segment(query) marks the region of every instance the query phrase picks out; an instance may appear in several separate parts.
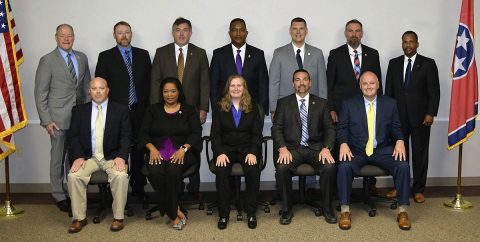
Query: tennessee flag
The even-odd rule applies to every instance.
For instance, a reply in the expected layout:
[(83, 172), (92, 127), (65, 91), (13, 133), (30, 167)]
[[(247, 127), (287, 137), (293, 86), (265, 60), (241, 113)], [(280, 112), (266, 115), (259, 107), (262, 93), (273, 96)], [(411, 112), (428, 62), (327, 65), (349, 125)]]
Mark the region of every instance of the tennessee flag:
[(448, 134), (448, 149), (450, 150), (466, 141), (474, 133), (475, 127), (475, 120), (478, 113), (478, 79), (474, 48), (474, 0), (463, 0), (461, 9), (460, 18), (455, 47), (452, 65), (452, 86), (449, 121)]

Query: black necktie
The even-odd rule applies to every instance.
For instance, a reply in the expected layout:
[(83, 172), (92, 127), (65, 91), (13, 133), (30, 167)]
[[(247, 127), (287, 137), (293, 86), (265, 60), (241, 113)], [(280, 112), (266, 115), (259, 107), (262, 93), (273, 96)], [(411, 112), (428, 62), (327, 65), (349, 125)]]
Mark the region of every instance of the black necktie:
[(406, 92), (408, 87), (409, 82), (411, 79), (412, 72), (411, 69), (411, 60), (409, 57), (408, 62), (405, 73), (404, 84), (404, 88)]
[(301, 56), (300, 55), (301, 50), (299, 49), (297, 49), (297, 51), (296, 58), (299, 69), (303, 69), (303, 65)]

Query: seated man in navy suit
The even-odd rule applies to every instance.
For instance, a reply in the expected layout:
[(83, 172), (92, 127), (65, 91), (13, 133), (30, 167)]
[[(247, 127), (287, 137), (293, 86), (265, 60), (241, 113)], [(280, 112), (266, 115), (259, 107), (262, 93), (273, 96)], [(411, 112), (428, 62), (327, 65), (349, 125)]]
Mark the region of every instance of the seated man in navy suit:
[(341, 206), (341, 214), (338, 226), (342, 229), (350, 229), (351, 223), (349, 205), (353, 178), (364, 165), (371, 164), (387, 170), (393, 177), (398, 194), (399, 212), (397, 218), (400, 229), (407, 230), (411, 227), (407, 212), (409, 203), (410, 183), (410, 169), (406, 157), (405, 147), (397, 108), (395, 100), (377, 93), (379, 86), (379, 80), (373, 72), (365, 72), (360, 79), (360, 88), (363, 94), (344, 101), (337, 128), (337, 139), (340, 146), (339, 164), (337, 168), (337, 181), (339, 201)]
[(72, 216), (72, 222), (68, 230), (70, 234), (79, 232), (86, 223), (86, 196), (87, 186), (93, 173), (101, 169), (107, 173), (113, 198), (112, 206), (113, 214), (113, 221), (110, 228), (113, 231), (118, 231), (123, 229), (124, 210), (127, 199), (129, 176), (128, 178), (126, 162), (129, 156), (131, 141), (131, 127), (128, 107), (108, 100), (109, 88), (105, 79), (98, 77), (90, 81), (89, 93), (92, 98), (92, 102), (75, 106), (72, 111), (71, 124), (68, 134), (69, 156), (73, 161), (68, 178), (68, 190), (71, 198)]

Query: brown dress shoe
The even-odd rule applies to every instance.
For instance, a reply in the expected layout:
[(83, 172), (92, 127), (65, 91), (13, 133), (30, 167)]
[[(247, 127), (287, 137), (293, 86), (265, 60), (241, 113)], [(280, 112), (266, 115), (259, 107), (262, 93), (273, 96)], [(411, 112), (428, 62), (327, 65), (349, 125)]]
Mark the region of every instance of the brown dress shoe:
[(68, 229), (68, 232), (71, 233), (76, 233), (82, 230), (83, 227), (87, 224), (87, 220), (85, 219), (81, 220), (73, 220), (71, 224)]
[(390, 191), (386, 193), (386, 197), (390, 199), (393, 199), (397, 197), (397, 190), (395, 189), (394, 189), (390, 190)]
[(417, 203), (423, 203), (425, 202), (425, 198), (423, 194), (421, 193), (415, 193), (414, 196), (414, 201)]
[(116, 232), (122, 230), (124, 227), (123, 219), (114, 219), (111, 225), (110, 230)]
[(351, 220), (350, 216), (351, 216), (350, 212), (342, 212), (340, 215), (339, 223), (339, 227), (344, 230), (347, 230), (351, 228)]
[(409, 219), (408, 216), (407, 212), (402, 212), (398, 214), (397, 218), (398, 224), (400, 229), (405, 230), (409, 230), (411, 228), (411, 224)]

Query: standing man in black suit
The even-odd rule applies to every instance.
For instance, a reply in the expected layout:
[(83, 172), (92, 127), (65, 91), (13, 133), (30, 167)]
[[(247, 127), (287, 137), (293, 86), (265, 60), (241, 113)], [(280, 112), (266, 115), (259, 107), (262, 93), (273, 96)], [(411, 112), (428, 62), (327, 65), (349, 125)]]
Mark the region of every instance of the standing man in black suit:
[(378, 51), (361, 43), (363, 35), (363, 27), (361, 22), (354, 18), (346, 23), (344, 33), (347, 43), (335, 49), (331, 50), (328, 58), (327, 71), (328, 95), (328, 102), (332, 119), (334, 123), (338, 123), (338, 118), (340, 114), (343, 101), (361, 93), (359, 86), (360, 75), (368, 70), (374, 72), (380, 81), (379, 93), (382, 94), (381, 71)]
[[(412, 148), (413, 183), (412, 190), (415, 202), (422, 203), (425, 201), (424, 192), (427, 178), (429, 142), (431, 126), (438, 111), (440, 98), (440, 89), (438, 71), (435, 61), (427, 57), (417, 54), (417, 49), (419, 45), (417, 33), (411, 31), (406, 31), (402, 36), (402, 48), (405, 54), (390, 60), (387, 73), (385, 94), (396, 99), (399, 110), (401, 123), (407, 150), (407, 158), (408, 156), (409, 138), (411, 138)], [(387, 193), (391, 196), (396, 196), (396, 190)]]
[(121, 231), (124, 226), (123, 219), (128, 190), (128, 178), (126, 161), (129, 155), (131, 143), (131, 127), (129, 113), (127, 106), (108, 100), (109, 91), (107, 81), (102, 78), (98, 77), (90, 81), (89, 93), (92, 98), (92, 102), (75, 106), (72, 111), (71, 125), (68, 133), (69, 155), (73, 161), (68, 178), (68, 188), (71, 199), (72, 215), (72, 222), (68, 229), (69, 233), (77, 233), (86, 225), (87, 187), (92, 173), (101, 169), (107, 172), (113, 199), (112, 205), (113, 215), (113, 221), (110, 228), (113, 231)]
[[(192, 35), (192, 23), (187, 19), (180, 17), (174, 21), (172, 28), (172, 34), (174, 42), (157, 49), (155, 55), (152, 65), (151, 77), (150, 100), (152, 104), (157, 103), (161, 96), (160, 85), (162, 80), (168, 77), (176, 77), (181, 81), (187, 104), (194, 106), (199, 112), (200, 120), (201, 124), (205, 123), (209, 106), (209, 96), (210, 88), (208, 60), (205, 50), (189, 42)], [(187, 189), (197, 197), (199, 196), (200, 176), (198, 173), (191, 177)]]
[(325, 220), (329, 223), (336, 223), (337, 220), (331, 204), (333, 190), (335, 183), (335, 161), (330, 152), (335, 140), (335, 129), (330, 116), (327, 101), (308, 92), (312, 83), (308, 72), (302, 68), (293, 73), (293, 85), (295, 93), (278, 100), (275, 117), (271, 131), (274, 142), (279, 148), (276, 170), (277, 170), (277, 180), (278, 186), (281, 192), (282, 202), (282, 207), (280, 221), (281, 224), (289, 224), (293, 216), (292, 209), (292, 171), (304, 162), (312, 165), (320, 179), (319, 179), (324, 209)]
[[(96, 77), (101, 77), (107, 80), (109, 87), (110, 85), (109, 99), (116, 102), (129, 106), (129, 111), (132, 125), (133, 139), (136, 140), (140, 129), (146, 108), (149, 106), (149, 86), (151, 67), (150, 57), (148, 51), (131, 46), (131, 42), (133, 34), (130, 26), (127, 22), (121, 21), (114, 25), (114, 29), (113, 36), (117, 43), (115, 47), (100, 53), (98, 59), (95, 74)], [(132, 148), (130, 155), (130, 171), (131, 175), (130, 182), (133, 193), (138, 199), (142, 201), (146, 199), (144, 189), (146, 182), (145, 176), (141, 174), (140, 170), (144, 162), (145, 149)]]
[(341, 210), (339, 225), (341, 229), (350, 229), (351, 225), (350, 210), (350, 198), (354, 176), (358, 173), (363, 166), (370, 164), (381, 167), (386, 170), (394, 177), (395, 185), (399, 192), (398, 204), (400, 205), (397, 219), (399, 228), (403, 230), (409, 230), (411, 225), (407, 212), (409, 204), (410, 167), (406, 159), (406, 154), (396, 101), (377, 93), (380, 87), (379, 80), (373, 72), (366, 72), (361, 76), (360, 86), (362, 94), (344, 101), (337, 128), (337, 140), (340, 145), (340, 151), (337, 178), (338, 193)]
[(229, 35), (231, 39), (231, 43), (220, 48), (214, 50), (212, 59), (210, 65), (210, 95), (212, 105), (218, 103), (222, 96), (227, 80), (231, 74), (235, 74), (242, 75), (247, 82), (248, 90), (252, 98), (252, 102), (261, 105), (265, 114), (268, 114), (268, 85), (269, 81), (268, 76), (268, 72), (263, 51), (253, 46), (246, 44), (246, 40), (248, 33), (245, 21), (240, 18), (235, 18), (230, 22)]

